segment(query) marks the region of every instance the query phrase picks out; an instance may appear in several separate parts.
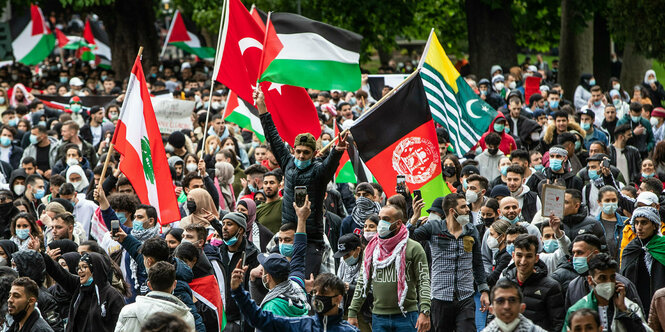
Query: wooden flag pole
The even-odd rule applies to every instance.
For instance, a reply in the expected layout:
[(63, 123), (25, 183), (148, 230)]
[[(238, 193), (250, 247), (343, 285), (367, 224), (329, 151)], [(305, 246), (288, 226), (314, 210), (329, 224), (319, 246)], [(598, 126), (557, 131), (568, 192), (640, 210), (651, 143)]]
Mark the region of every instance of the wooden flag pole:
[(331, 148), (333, 144), (337, 142), (340, 136), (344, 136), (348, 131), (349, 133), (349, 129), (345, 129), (344, 131), (340, 132), (340, 134), (334, 137), (332, 141), (330, 142), (317, 153), (317, 157), (318, 156), (324, 153), (329, 149)]

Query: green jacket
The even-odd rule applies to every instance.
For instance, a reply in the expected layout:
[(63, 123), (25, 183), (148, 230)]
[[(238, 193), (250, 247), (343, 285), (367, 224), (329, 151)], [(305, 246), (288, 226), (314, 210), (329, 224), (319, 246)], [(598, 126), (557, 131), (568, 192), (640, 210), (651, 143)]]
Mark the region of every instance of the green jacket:
[[(419, 243), (411, 239), (407, 240), (405, 257), (406, 263), (406, 282), (408, 287), (403, 305), (405, 311), (408, 312), (430, 310), (430, 288), (429, 269), (425, 251)], [(383, 269), (377, 271), (375, 278), (370, 278), (371, 284), (367, 286), (367, 290), (372, 289), (374, 299), (372, 313), (379, 315), (388, 315), (401, 313), (398, 303), (397, 288), (397, 277), (395, 263)], [(363, 292), (364, 281), (363, 276), (366, 273), (372, 273), (372, 271), (364, 271), (364, 265), (359, 274), (354, 294), (349, 309), (348, 317), (357, 317), (366, 297), (366, 292)]]
[[(614, 305), (613, 300), (610, 302), (614, 315), (611, 324), (611, 331), (618, 332), (625, 332), (629, 331), (633, 332), (644, 331), (650, 331), (639, 305), (626, 298), (625, 299), (625, 304), (629, 313), (619, 312)], [(588, 295), (578, 301), (569, 308), (566, 314), (565, 323), (561, 332), (567, 332), (569, 316), (577, 310), (585, 308), (598, 311), (598, 303), (593, 291), (593, 289)]]

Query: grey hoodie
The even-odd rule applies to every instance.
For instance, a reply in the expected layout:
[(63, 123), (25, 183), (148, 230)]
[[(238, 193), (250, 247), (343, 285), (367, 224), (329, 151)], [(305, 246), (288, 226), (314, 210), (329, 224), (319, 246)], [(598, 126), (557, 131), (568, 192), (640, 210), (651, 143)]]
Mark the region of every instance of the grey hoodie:
[(486, 150), (484, 151), (474, 159), (479, 163), (478, 167), (480, 175), (490, 180), (490, 181), (500, 175), (500, 171), (498, 167), (500, 159), (504, 157), (504, 153), (500, 150), (493, 156)]
[(124, 331), (140, 331), (142, 327), (150, 316), (158, 312), (172, 314), (182, 319), (190, 327), (190, 331), (194, 331), (194, 319), (188, 307), (175, 296), (168, 293), (157, 291), (153, 291), (144, 296), (137, 296), (136, 302), (125, 306), (121, 311), (115, 327), (115, 332)]

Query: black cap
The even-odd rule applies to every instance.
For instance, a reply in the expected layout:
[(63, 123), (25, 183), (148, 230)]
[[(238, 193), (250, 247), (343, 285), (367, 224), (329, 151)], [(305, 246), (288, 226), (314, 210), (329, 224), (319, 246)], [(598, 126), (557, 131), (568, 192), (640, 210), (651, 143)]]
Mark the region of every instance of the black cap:
[(511, 193), (509, 188), (505, 185), (497, 185), (492, 188), (490, 195), (491, 198), (496, 198), (500, 196), (504, 197), (511, 196)]
[(290, 272), (290, 264), (288, 260), (282, 255), (277, 253), (273, 253), (268, 255), (263, 253), (258, 255), (258, 260), (264, 269), (265, 272), (277, 278), (283, 278), (288, 276)]
[(352, 233), (348, 233), (350, 234), (346, 234), (339, 238), (338, 243), (338, 251), (334, 254), (334, 258), (340, 258), (359, 247), (361, 245), (360, 238), (356, 235)]
[(605, 155), (607, 154), (600, 153), (598, 153), (591, 156), (586, 160), (589, 161), (602, 161), (606, 159), (606, 158), (609, 159), (609, 156)]
[(185, 137), (183, 133), (179, 131), (176, 131), (171, 134), (168, 139), (168, 143), (175, 148), (182, 148), (185, 144)]
[(461, 174), (462, 176), (467, 175), (478, 174), (479, 176), (479, 169), (475, 166), (471, 165), (467, 165), (462, 168)]
[(444, 197), (438, 197), (433, 201), (431, 206), (427, 211), (428, 213), (435, 212), (439, 213), (439, 214), (443, 215), (445, 214), (442, 208), (442, 205)]

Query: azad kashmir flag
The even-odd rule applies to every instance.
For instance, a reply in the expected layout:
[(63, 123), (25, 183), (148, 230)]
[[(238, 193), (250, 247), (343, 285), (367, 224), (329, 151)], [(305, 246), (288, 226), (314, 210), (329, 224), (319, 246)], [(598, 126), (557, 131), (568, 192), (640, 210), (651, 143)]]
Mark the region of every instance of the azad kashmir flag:
[(410, 192), (421, 189), (424, 205), (429, 207), (436, 198), (446, 195), (451, 192), (444, 182), (441, 172), (441, 164), (434, 124), (422, 81), (414, 72), (401, 86), (393, 90), (391, 94), (356, 121), (350, 129), (360, 156), (389, 197), (396, 193), (396, 175), (404, 175)]
[[(355, 146), (352, 136), (350, 134), (347, 139), (348, 141), (348, 147), (342, 156), (335, 174), (335, 183), (354, 183), (371, 182), (373, 181), (373, 177), (361, 159)], [(334, 138), (340, 135), (340, 126), (335, 119), (334, 122)]]
[(265, 137), (259, 117), (258, 110), (251, 104), (239, 98), (235, 92), (230, 91), (227, 98), (227, 101), (223, 116), (224, 120), (236, 124), (242, 128), (249, 130), (255, 133), (261, 142), (265, 142)]
[(30, 66), (38, 64), (46, 58), (53, 50), (55, 46), (55, 37), (48, 28), (46, 21), (40, 8), (33, 4), (30, 7), (30, 12), (25, 15), (11, 20), (10, 25), (13, 53), (15, 61)]
[(161, 54), (163, 55), (167, 45), (172, 45), (188, 53), (193, 54), (203, 59), (213, 59), (215, 56), (215, 49), (210, 47), (203, 47), (198, 37), (187, 29), (186, 25), (181, 13), (177, 9), (176, 11), (170, 25)]
[(328, 90), (337, 89), (347, 91), (357, 91), (361, 85), (361, 76), (359, 64), (359, 58), (362, 36), (353, 32), (312, 20), (296, 14), (288, 13), (270, 13), (267, 29), (271, 29), (277, 33), (267, 32), (264, 44), (266, 50), (273, 49), (276, 53), (271, 53), (269, 57), (264, 59), (260, 80), (321, 90)]
[(173, 188), (172, 180), (161, 136), (146, 84), (139, 56), (137, 57), (134, 64), (128, 83), (126, 94), (113, 138), (114, 147), (122, 156), (119, 165), (121, 171), (130, 181), (142, 203), (151, 205), (156, 208), (159, 224), (164, 225), (181, 220), (179, 210)]
[(95, 64), (101, 67), (110, 69), (112, 60), (111, 55), (110, 42), (107, 33), (103, 28), (100, 21), (91, 21), (87, 18), (83, 33), (83, 38), (89, 45), (89, 47), (84, 47), (79, 49), (80, 54), (77, 55), (84, 61), (95, 61)]
[[(253, 104), (252, 93), (257, 86), (257, 82), (263, 49), (264, 31), (239, 0), (227, 0), (225, 7), (226, 11), (223, 16), (224, 23), (215, 64), (215, 71), (213, 75), (217, 81), (225, 85), (240, 98), (249, 103)], [(282, 139), (292, 146), (298, 134), (308, 132), (316, 137), (320, 136), (321, 130), (315, 106), (304, 88), (268, 82), (263, 82), (259, 84), (264, 94), (267, 109), (271, 114), (276, 127)]]
[(448, 130), (451, 144), (460, 158), (475, 146), (487, 129), (497, 113), (491, 106), (478, 97), (468, 84), (455, 68), (439, 42), (433, 30), (432, 30), (419, 66), (420, 74), (432, 115), (434, 120)]

